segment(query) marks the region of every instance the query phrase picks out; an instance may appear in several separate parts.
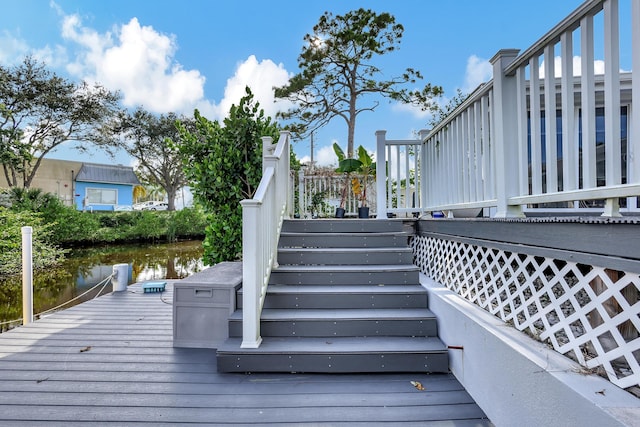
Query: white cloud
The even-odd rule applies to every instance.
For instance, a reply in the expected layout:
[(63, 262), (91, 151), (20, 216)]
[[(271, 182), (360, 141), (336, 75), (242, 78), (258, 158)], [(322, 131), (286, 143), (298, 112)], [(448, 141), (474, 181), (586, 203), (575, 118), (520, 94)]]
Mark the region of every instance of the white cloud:
[(19, 38), (13, 36), (7, 31), (5, 30), (0, 33), (0, 63), (7, 65), (17, 65), (29, 51), (29, 46), (25, 41)]
[(196, 107), (206, 117), (212, 120), (219, 120), (228, 115), (231, 105), (236, 104), (245, 94), (245, 87), (249, 86), (258, 102), (267, 115), (274, 116), (279, 109), (287, 109), (290, 104), (283, 101), (275, 102), (273, 87), (285, 85), (290, 77), (284, 66), (267, 59), (260, 61), (253, 55), (238, 64), (234, 75), (227, 80), (223, 99), (219, 103), (206, 99), (204, 93), (205, 77), (197, 70), (188, 70), (174, 60), (177, 49), (176, 36), (160, 33), (150, 26), (141, 25), (137, 18), (133, 18), (126, 24), (114, 27), (111, 32), (100, 33), (83, 25), (79, 15), (63, 15), (62, 37), (77, 44), (83, 49), (67, 67), (69, 72), (79, 78), (99, 83), (112, 90), (119, 90), (123, 96), (123, 104), (128, 107), (142, 106), (147, 110), (158, 113), (174, 112), (190, 115)]
[(275, 102), (274, 92), (273, 87), (282, 86), (288, 83), (290, 75), (284, 68), (283, 64), (276, 64), (269, 59), (258, 61), (254, 55), (250, 55), (248, 58), (237, 66), (234, 76), (228, 79), (226, 85), (223, 98), (217, 107), (218, 112), (217, 117), (223, 117), (227, 115), (232, 105), (238, 103), (241, 98), (245, 95), (245, 87), (249, 85), (255, 98), (267, 115), (274, 117), (277, 111), (289, 109), (290, 105), (289, 101), (281, 101)]
[[(580, 56), (573, 56), (573, 76), (581, 76), (582, 72), (581, 71), (582, 62)], [(562, 77), (562, 58), (559, 56), (554, 56), (554, 74), (556, 78)], [(599, 75), (603, 75), (605, 68), (605, 64), (603, 60), (594, 60), (594, 74)], [(539, 77), (542, 79), (545, 75), (544, 65), (545, 67), (544, 60), (540, 62), (539, 71)]]
[(332, 144), (327, 146), (323, 146), (318, 149), (314, 154), (314, 158), (317, 166), (337, 166), (337, 158), (333, 149)]
[(130, 107), (141, 105), (150, 111), (162, 113), (171, 112), (191, 112), (195, 104), (203, 98), (205, 78), (196, 70), (186, 70), (173, 59), (177, 47), (175, 37), (159, 33), (150, 26), (141, 26), (136, 17), (132, 18), (127, 24), (114, 28), (113, 32), (101, 34), (90, 28), (82, 26), (80, 18), (76, 15), (64, 16), (62, 34), (65, 39), (75, 42), (84, 48), (73, 63), (68, 66), (68, 71), (83, 79), (98, 82), (113, 90), (122, 91), (124, 105)]
[(487, 60), (479, 58), (475, 55), (471, 55), (467, 60), (467, 64), (465, 74), (464, 85), (462, 89), (463, 93), (470, 93), (474, 90), (481, 84), (488, 81), (492, 78), (492, 73), (493, 69), (491, 63)]
[[(391, 110), (395, 112), (402, 113), (410, 114), (415, 118), (423, 120), (427, 120), (431, 117), (432, 113), (429, 111), (424, 111), (418, 107), (414, 106), (410, 104), (400, 103), (395, 103), (391, 106)], [(439, 102), (437, 99), (433, 102)]]

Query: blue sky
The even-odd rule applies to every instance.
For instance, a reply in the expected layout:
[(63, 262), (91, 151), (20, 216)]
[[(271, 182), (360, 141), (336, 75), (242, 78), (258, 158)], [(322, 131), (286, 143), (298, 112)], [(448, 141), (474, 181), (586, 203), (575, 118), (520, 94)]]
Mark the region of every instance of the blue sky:
[[(397, 75), (408, 66), (420, 70), (425, 77), (424, 81), (443, 86), (446, 96), (453, 96), (458, 88), (468, 92), (492, 75), (488, 61), (499, 49), (507, 48), (526, 49), (581, 4), (580, 0), (541, 0), (531, 3), (509, 0), (469, 0), (447, 1), (426, 0), (314, 1), (309, 2), (280, 0), (265, 1), (163, 0), (146, 1), (128, 0), (91, 1), (81, 0), (0, 0), (0, 64), (17, 65), (28, 53), (40, 59), (56, 72), (73, 80), (96, 81), (123, 94), (123, 103), (129, 107), (141, 106), (158, 113), (175, 112), (191, 115), (195, 107), (211, 120), (222, 119), (231, 105), (243, 95), (245, 84), (250, 86), (266, 112), (273, 115), (279, 106), (273, 100), (272, 86), (282, 86), (297, 71), (297, 60), (304, 38), (325, 11), (340, 14), (362, 7), (393, 14), (405, 29), (400, 49), (375, 61), (388, 78)], [(375, 112), (360, 114), (356, 130), (356, 144), (375, 150), (375, 130), (384, 129), (391, 139), (406, 139), (427, 125), (428, 117), (419, 111), (382, 100)], [(315, 156), (319, 163), (328, 164), (334, 160), (330, 145), (335, 141), (345, 148), (347, 131), (345, 123), (336, 119), (317, 134)], [(62, 149), (49, 157), (100, 162), (109, 161), (104, 154), (95, 151), (90, 159), (67, 149)], [(310, 141), (298, 141), (294, 146), (299, 159), (309, 155)], [(131, 160), (120, 153), (117, 163), (132, 164)]]

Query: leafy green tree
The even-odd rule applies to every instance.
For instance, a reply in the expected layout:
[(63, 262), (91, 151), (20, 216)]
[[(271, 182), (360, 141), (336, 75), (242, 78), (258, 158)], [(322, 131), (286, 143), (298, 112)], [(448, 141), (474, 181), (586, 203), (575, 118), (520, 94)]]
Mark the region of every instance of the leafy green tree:
[(439, 86), (425, 85), (422, 90), (409, 90), (403, 85), (414, 84), (423, 77), (419, 71), (408, 68), (398, 76), (386, 80), (378, 79), (384, 73), (374, 63), (373, 58), (390, 53), (398, 49), (405, 29), (388, 13), (378, 13), (360, 8), (342, 15), (335, 16), (326, 11), (313, 28), (313, 32), (304, 36), (305, 44), (298, 58), (298, 66), (301, 71), (292, 77), (287, 85), (276, 89), (275, 94), (277, 98), (285, 98), (293, 102), (295, 106), (287, 112), (280, 113), (279, 117), (295, 120), (289, 127), (297, 138), (303, 138), (338, 116), (344, 120), (348, 127), (347, 148), (347, 158), (354, 156), (354, 139), (357, 116), (362, 112), (375, 110), (380, 102), (374, 100), (363, 106), (360, 101), (367, 95), (377, 95), (401, 102), (413, 104), (425, 110), (433, 107), (432, 99), (443, 92)]
[(175, 122), (179, 119), (184, 127), (193, 128), (193, 121), (184, 117), (178, 117), (173, 113), (157, 116), (139, 108), (132, 113), (121, 113), (114, 130), (123, 137), (118, 145), (139, 162), (136, 172), (143, 182), (161, 187), (167, 195), (168, 205), (168, 210), (175, 210), (175, 199), (179, 190), (186, 185), (186, 178), (182, 165), (181, 154), (178, 149), (180, 135)]
[(246, 94), (237, 105), (232, 106), (228, 117), (221, 124), (216, 121), (210, 121), (195, 111), (195, 128), (192, 132), (180, 123), (179, 127), (181, 135), (179, 149), (184, 156), (184, 168), (195, 199), (209, 215), (210, 223), (205, 230), (204, 261), (211, 264), (223, 261), (240, 259), (242, 252), (242, 213), (240, 200), (252, 198), (259, 184), (262, 173), (262, 136), (270, 136), (277, 140), (279, 131), (277, 125), (268, 118), (255, 100), (250, 90), (246, 87)]
[(106, 141), (110, 137), (105, 131), (104, 125), (118, 110), (119, 95), (111, 92), (99, 85), (90, 85), (85, 82), (78, 84), (69, 81), (46, 69), (45, 65), (27, 56), (22, 64), (12, 67), (0, 67), (0, 159), (6, 179), (11, 187), (29, 187), (43, 158), (62, 144), (71, 141), (79, 143), (77, 148), (86, 149), (86, 143)]
[(64, 252), (51, 243), (52, 224), (46, 223), (41, 214), (27, 211), (14, 211), (0, 206), (0, 278), (17, 274), (21, 272), (22, 242), (21, 226), (28, 225), (33, 228), (32, 240), (33, 260), (33, 269), (39, 270), (53, 266), (62, 260), (64, 256)]
[(459, 106), (469, 97), (469, 94), (463, 93), (461, 89), (457, 89), (456, 94), (453, 98), (449, 99), (447, 103), (443, 105), (435, 105), (432, 111), (433, 114), (428, 122), (428, 126), (432, 129), (439, 124), (444, 120)]

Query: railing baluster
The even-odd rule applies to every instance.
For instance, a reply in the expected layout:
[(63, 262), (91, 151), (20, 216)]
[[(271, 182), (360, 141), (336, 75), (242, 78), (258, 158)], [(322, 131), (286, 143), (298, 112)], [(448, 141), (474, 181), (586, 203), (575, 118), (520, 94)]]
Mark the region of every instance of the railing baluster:
[(531, 168), (531, 180), (532, 194), (542, 194), (542, 163), (541, 140), (541, 116), (539, 68), (539, 58), (536, 54), (531, 60), (530, 65), (530, 123), (530, 136)]
[(517, 128), (519, 183), (519, 190), (520, 194), (530, 194), (529, 185), (531, 174), (529, 170), (528, 129), (528, 120), (527, 97), (526, 90), (527, 86), (526, 75), (526, 67), (523, 65), (516, 70), (516, 79), (517, 91), (516, 100)]
[(607, 186), (621, 184), (621, 179), (620, 100), (619, 22), (618, 0), (607, 0), (604, 4), (604, 19), (605, 23), (604, 36), (604, 45), (605, 65), (604, 88), (605, 132), (605, 169)]
[(595, 115), (596, 111), (595, 94), (594, 61), (594, 41), (593, 16), (589, 15), (582, 18), (580, 27), (581, 33), (581, 98), (582, 132), (582, 169), (583, 173), (582, 182), (582, 188), (595, 188), (597, 184), (596, 181), (596, 128)]
[(578, 189), (578, 178), (576, 173), (578, 162), (578, 142), (575, 131), (574, 110), (575, 112), (574, 97), (573, 68), (573, 36), (572, 31), (565, 31), (561, 37), (561, 74), (562, 130), (562, 191), (573, 190)]
[(545, 121), (545, 135), (546, 157), (545, 161), (546, 179), (546, 192), (558, 192), (557, 155), (557, 140), (556, 111), (557, 107), (556, 98), (555, 75), (555, 68), (554, 64), (555, 58), (555, 44), (549, 44), (544, 51), (545, 75), (544, 79)]

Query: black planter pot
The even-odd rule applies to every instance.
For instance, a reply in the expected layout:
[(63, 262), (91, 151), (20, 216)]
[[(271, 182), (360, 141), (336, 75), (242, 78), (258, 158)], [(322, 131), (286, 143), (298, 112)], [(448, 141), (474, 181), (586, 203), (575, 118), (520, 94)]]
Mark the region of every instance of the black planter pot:
[(345, 209), (343, 208), (336, 208), (335, 218), (344, 218), (345, 214)]
[(369, 218), (369, 207), (367, 206), (365, 207), (359, 207), (358, 210), (358, 217), (361, 218)]

